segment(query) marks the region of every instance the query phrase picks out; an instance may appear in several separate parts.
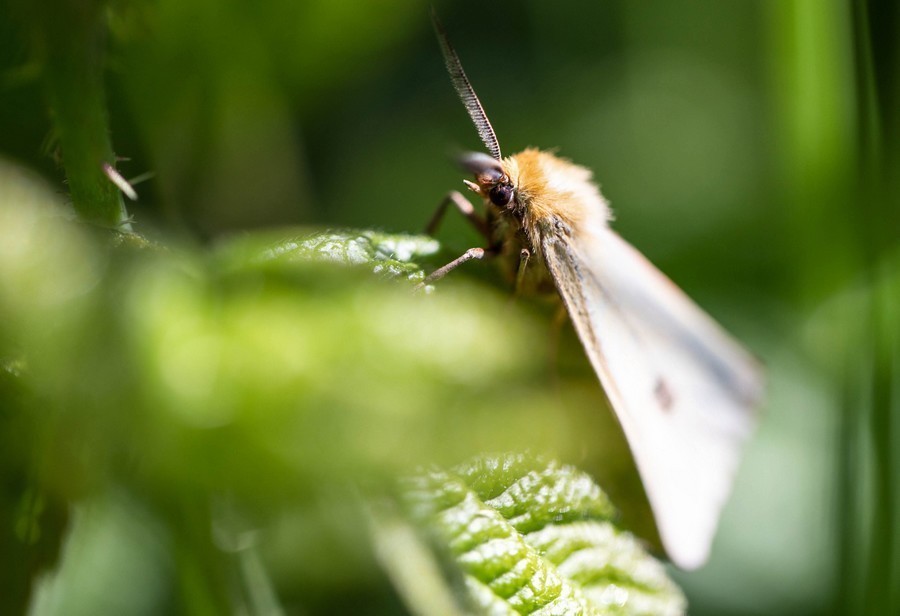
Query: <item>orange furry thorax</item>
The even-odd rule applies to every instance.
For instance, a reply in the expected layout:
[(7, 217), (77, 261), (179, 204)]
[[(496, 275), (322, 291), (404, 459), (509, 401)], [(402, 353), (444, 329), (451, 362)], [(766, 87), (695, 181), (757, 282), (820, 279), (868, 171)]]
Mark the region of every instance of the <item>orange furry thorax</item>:
[(573, 229), (579, 229), (585, 221), (600, 219), (606, 222), (610, 217), (609, 206), (592, 179), (592, 171), (545, 151), (530, 148), (502, 160), (503, 167), (515, 188), (518, 200), (525, 209), (526, 226), (537, 225), (550, 217), (557, 217)]

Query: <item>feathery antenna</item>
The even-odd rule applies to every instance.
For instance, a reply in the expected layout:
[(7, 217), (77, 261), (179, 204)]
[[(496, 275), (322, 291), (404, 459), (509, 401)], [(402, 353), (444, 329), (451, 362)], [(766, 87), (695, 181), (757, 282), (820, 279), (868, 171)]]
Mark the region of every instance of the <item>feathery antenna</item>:
[(447, 36), (434, 8), (432, 7), (431, 15), (434, 28), (437, 35), (451, 80), (478, 132), (481, 139), (493, 158), (500, 160), (501, 154), (498, 140), (481, 104), (463, 69), (459, 59)]

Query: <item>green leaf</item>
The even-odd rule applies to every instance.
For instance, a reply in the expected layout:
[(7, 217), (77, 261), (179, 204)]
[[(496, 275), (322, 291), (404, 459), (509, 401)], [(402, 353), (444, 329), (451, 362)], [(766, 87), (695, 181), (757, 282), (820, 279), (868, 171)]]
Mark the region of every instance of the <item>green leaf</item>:
[(373, 272), (390, 278), (405, 277), (411, 280), (421, 280), (426, 275), (417, 261), (435, 255), (441, 247), (437, 241), (427, 236), (399, 234), (389, 234), (371, 230), (303, 230), (295, 235), (286, 235), (284, 230), (279, 230), (277, 236), (261, 234), (246, 237), (225, 246), (221, 253), (225, 262), (239, 268), (267, 266), (288, 266), (315, 263), (327, 263), (368, 268)]
[[(637, 539), (614, 525), (615, 511), (605, 493), (586, 474), (573, 467), (520, 455), (481, 458), (448, 471), (434, 468), (406, 481), (403, 498), (409, 518), (422, 529), (461, 576), (467, 607), (483, 614), (682, 614), (686, 608), (684, 596), (666, 574), (663, 565), (648, 554)], [(403, 565), (398, 561), (387, 563), (388, 568)]]

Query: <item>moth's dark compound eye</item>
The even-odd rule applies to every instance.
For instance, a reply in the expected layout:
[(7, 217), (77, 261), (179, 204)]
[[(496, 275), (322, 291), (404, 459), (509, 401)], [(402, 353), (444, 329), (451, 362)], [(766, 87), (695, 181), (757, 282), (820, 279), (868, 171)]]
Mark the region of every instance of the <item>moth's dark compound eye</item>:
[(502, 207), (509, 204), (513, 197), (514, 192), (512, 187), (508, 184), (498, 184), (490, 190), (489, 195), (491, 202), (496, 205)]

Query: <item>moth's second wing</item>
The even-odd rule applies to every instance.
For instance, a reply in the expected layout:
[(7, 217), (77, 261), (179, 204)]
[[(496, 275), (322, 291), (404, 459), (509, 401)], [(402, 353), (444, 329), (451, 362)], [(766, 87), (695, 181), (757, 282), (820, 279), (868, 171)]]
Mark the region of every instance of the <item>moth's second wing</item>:
[(581, 235), (569, 235), (561, 225), (550, 223), (541, 230), (541, 246), (545, 260), (593, 366), (618, 417), (634, 455), (666, 549), (673, 562), (685, 569), (697, 568), (706, 561), (721, 509), (728, 495), (743, 445), (755, 425), (754, 408), (762, 394), (762, 377), (757, 362), (640, 253), (605, 226)]

